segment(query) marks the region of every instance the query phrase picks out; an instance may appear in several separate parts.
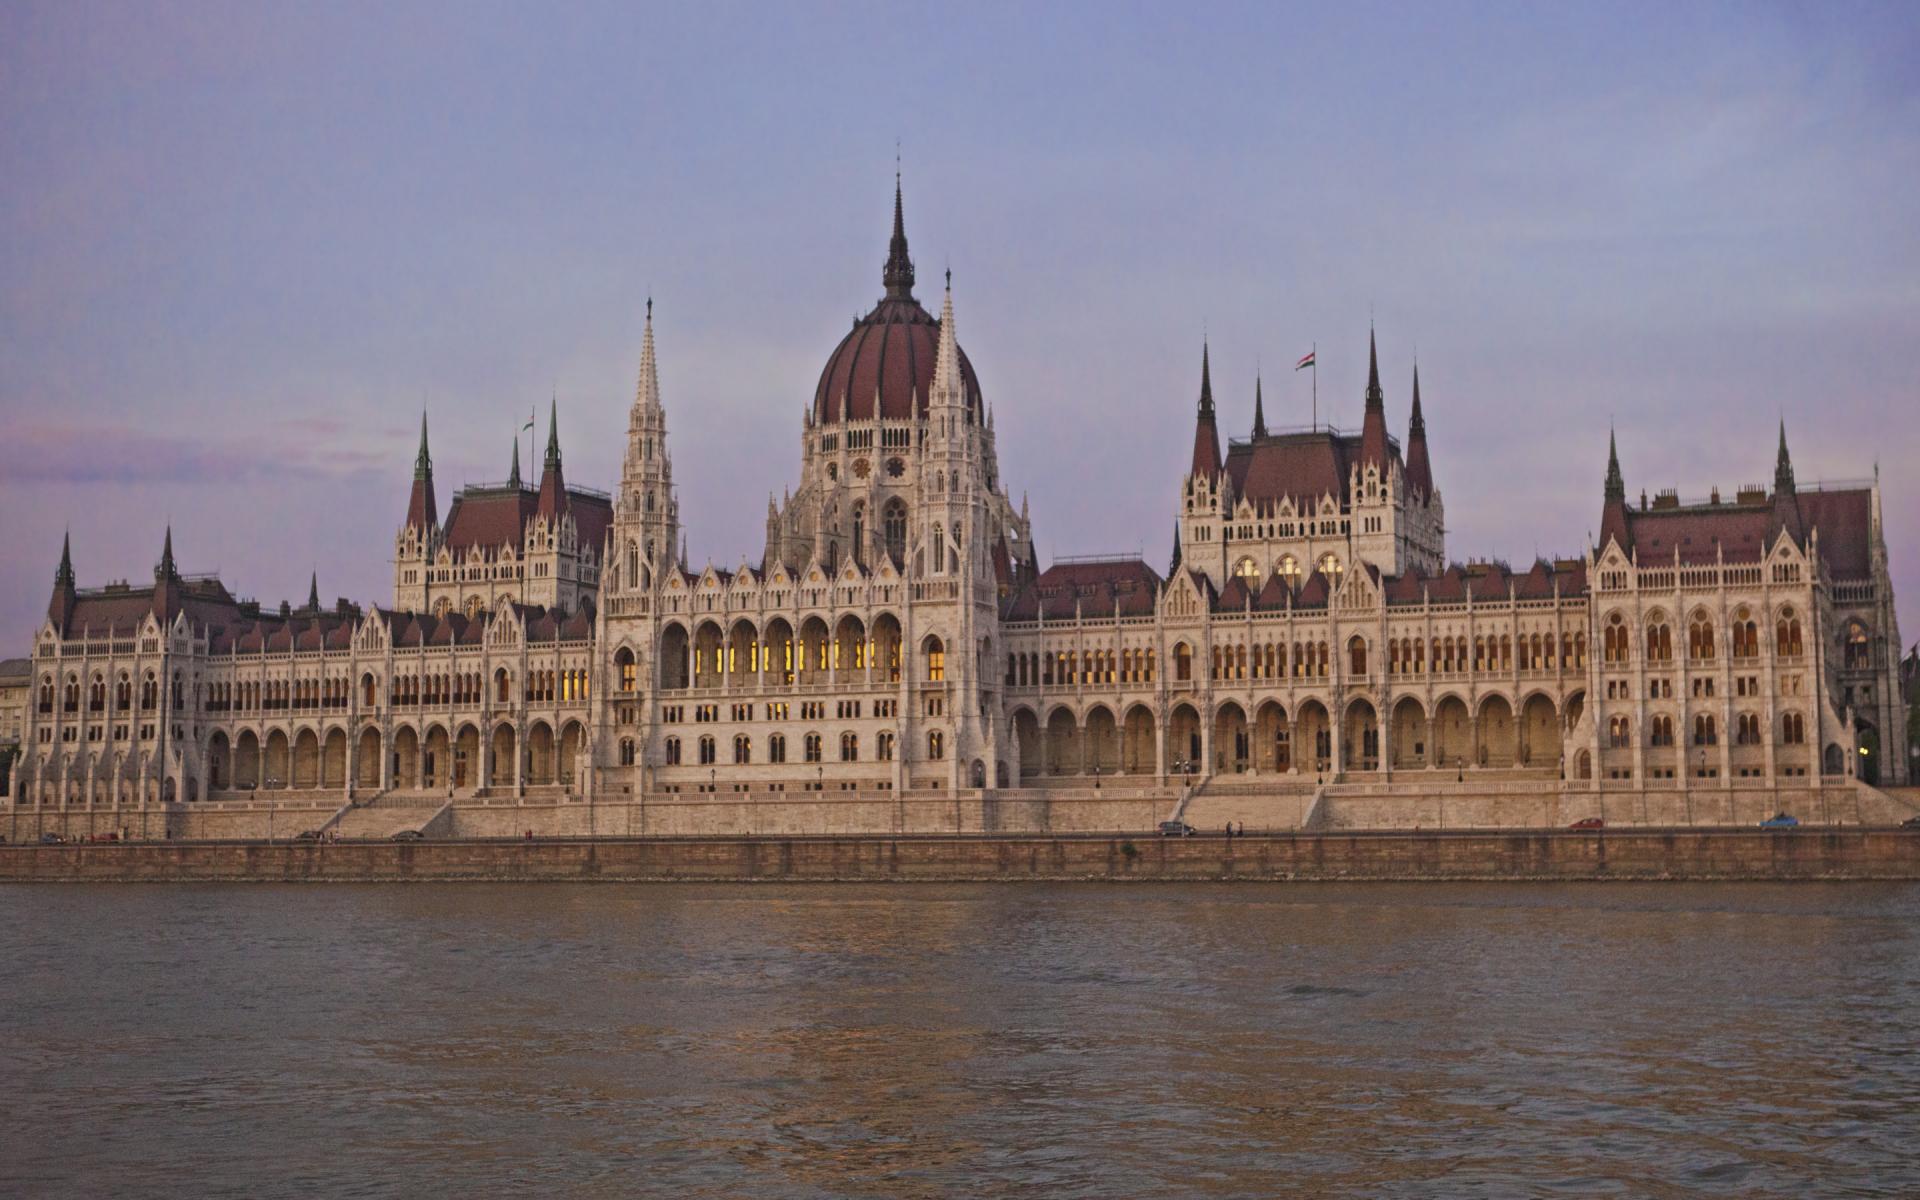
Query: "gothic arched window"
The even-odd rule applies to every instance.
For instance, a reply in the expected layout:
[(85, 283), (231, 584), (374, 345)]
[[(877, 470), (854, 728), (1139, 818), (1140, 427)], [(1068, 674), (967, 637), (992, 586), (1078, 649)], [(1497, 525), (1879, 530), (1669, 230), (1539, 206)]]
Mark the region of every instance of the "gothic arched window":
[(907, 518), (906, 506), (897, 498), (888, 502), (883, 513), (883, 534), (887, 551), (897, 565), (904, 566)]

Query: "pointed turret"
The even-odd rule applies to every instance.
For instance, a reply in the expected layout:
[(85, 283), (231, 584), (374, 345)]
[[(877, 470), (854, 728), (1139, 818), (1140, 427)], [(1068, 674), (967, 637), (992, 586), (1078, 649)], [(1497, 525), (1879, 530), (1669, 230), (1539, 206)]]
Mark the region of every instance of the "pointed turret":
[(437, 526), (437, 508), (428, 439), (427, 415), (423, 410), (419, 443), (406, 520), (407, 527), (428, 530)]
[(1406, 476), (1409, 489), (1422, 498), (1431, 498), (1433, 486), (1421, 399), (1417, 362), (1413, 370), (1413, 395), (1406, 456)]
[(1189, 475), (1210, 478), (1220, 473), (1221, 459), (1215, 411), (1210, 379), (1210, 347), (1203, 341), (1202, 377), (1196, 420), (1196, 429)]
[(155, 569), (155, 583), (151, 606), (154, 614), (164, 624), (171, 618), (177, 598), (177, 586), (180, 582), (171, 541), (171, 528), (169, 523), (166, 529), (161, 558)]
[(650, 296), (647, 301), (642, 353), (636, 390), (635, 405), (636, 410), (650, 411), (661, 407), (661, 396), (657, 373), (655, 343), (652, 316), (653, 303)]
[(1609, 459), (1605, 483), (1603, 513), (1599, 536), (1600, 547), (1604, 548), (1610, 540), (1617, 541), (1624, 551), (1631, 546), (1623, 476), (1620, 467), (1615, 436), (1610, 428), (1609, 441)]
[(320, 601), (317, 586), (317, 570), (310, 575), (310, 590), (306, 605), (307, 612), (317, 613), (320, 609)]
[(1252, 430), (1252, 437), (1257, 440), (1268, 436), (1264, 415), (1263, 406), (1262, 382), (1260, 377), (1257, 373), (1256, 380), (1256, 401), (1254, 418)]
[(1388, 465), (1388, 443), (1383, 391), (1380, 384), (1374, 331), (1369, 329), (1369, 370), (1361, 439), (1361, 464), (1375, 466), (1384, 474)]
[(1783, 420), (1780, 425), (1772, 503), (1773, 509), (1769, 534), (1770, 542), (1783, 528), (1798, 543), (1804, 538), (1804, 528), (1799, 509), (1795, 477), (1789, 454)]
[(508, 481), (508, 487), (518, 490), (523, 486), (521, 477), (517, 435), (514, 441), (512, 461)]
[(1177, 574), (1181, 567), (1182, 561), (1182, 548), (1179, 523), (1176, 521), (1175, 525), (1172, 550), (1168, 574), (1169, 581)]
[(550, 408), (549, 436), (539, 489), (538, 513), (551, 521), (568, 507), (557, 430), (557, 397)]
[(64, 635), (77, 596), (77, 591), (70, 553), (70, 534), (64, 534), (61, 560), (57, 570), (47, 616)]
[(964, 385), (960, 365), (950, 272), (949, 272), (941, 313), (934, 371), (929, 391), (929, 409), (938, 409), (944, 406), (965, 407)]
[(910, 299), (915, 278), (914, 266), (909, 255), (907, 238), (904, 229), (903, 207), (900, 177), (897, 171), (893, 226), (889, 246), (889, 254), (883, 273), (883, 282), (886, 296), (891, 299)]

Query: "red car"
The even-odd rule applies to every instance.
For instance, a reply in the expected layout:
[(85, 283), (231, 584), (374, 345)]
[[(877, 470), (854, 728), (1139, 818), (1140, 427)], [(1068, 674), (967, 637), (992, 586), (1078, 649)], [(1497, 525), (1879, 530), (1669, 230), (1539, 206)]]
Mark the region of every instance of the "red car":
[(1573, 830), (1596, 830), (1605, 828), (1605, 823), (1603, 819), (1598, 817), (1587, 817), (1574, 822), (1568, 827)]

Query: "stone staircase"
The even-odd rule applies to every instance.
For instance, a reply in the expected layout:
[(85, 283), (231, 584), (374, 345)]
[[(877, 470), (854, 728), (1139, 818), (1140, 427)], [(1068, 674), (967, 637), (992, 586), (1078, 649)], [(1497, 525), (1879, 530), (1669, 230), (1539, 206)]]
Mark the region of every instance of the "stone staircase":
[(416, 796), (381, 794), (343, 810), (332, 824), (332, 834), (342, 840), (388, 840), (401, 831), (417, 830), (429, 837), (446, 836), (452, 829), (452, 801), (443, 796)]
[(1318, 785), (1311, 779), (1303, 781), (1279, 778), (1258, 782), (1236, 780), (1226, 781), (1217, 776), (1196, 787), (1183, 804), (1179, 816), (1201, 833), (1220, 833), (1229, 822), (1244, 827), (1247, 833), (1297, 830), (1304, 826), (1312, 809)]

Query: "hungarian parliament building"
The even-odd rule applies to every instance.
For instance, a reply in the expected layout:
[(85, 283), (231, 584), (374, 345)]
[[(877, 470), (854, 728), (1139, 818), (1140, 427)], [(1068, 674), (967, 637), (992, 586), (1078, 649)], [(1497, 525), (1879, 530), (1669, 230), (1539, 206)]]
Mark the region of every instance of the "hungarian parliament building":
[(1782, 426), (1770, 481), (1687, 502), (1670, 490), (1631, 498), (1617, 453), (1594, 454), (1599, 539), (1576, 555), (1526, 564), (1452, 561), (1415, 370), (1403, 437), (1393, 434), (1372, 344), (1360, 429), (1269, 429), (1257, 394), (1247, 436), (1223, 438), (1205, 349), (1200, 356), (1191, 456), (1164, 464), (1177, 530), (1169, 563), (1105, 557), (1038, 562), (1028, 507), (1013, 502), (997, 458), (995, 413), (958, 338), (950, 280), (935, 317), (918, 299), (897, 186), (882, 297), (826, 357), (802, 425), (799, 481), (766, 512), (765, 545), (733, 567), (695, 567), (683, 536), (649, 302), (620, 478), (612, 495), (568, 483), (554, 413), (540, 467), (439, 500), (425, 419), (394, 547), (392, 606), (242, 601), (220, 578), (180, 572), (169, 528), (152, 580), (82, 589), (66, 546), (31, 650), (32, 688), (12, 801), (44, 807), (194, 806), (277, 791), (353, 801), (420, 792), (459, 802), (788, 802), (804, 792), (999, 796), (1027, 789), (1309, 782), (1377, 784), (1387, 790), (1494, 777), (1607, 793), (1907, 783), (1908, 760), (1895, 614), (1878, 480), (1829, 487), (1798, 484)]

